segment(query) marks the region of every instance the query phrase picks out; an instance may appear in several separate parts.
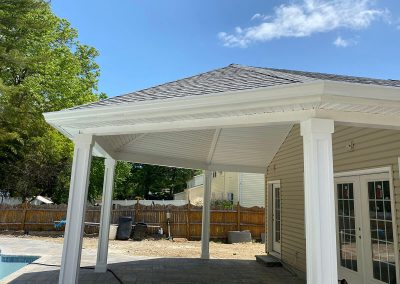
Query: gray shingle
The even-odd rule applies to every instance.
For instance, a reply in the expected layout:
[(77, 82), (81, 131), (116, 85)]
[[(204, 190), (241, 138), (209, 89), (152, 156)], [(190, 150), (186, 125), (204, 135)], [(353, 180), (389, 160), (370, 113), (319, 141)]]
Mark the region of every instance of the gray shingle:
[(70, 109), (82, 109), (121, 104), (129, 102), (135, 102), (153, 100), (159, 100), (169, 98), (184, 97), (211, 94), (215, 94), (223, 92), (245, 90), (268, 87), (298, 83), (303, 83), (320, 80), (336, 81), (354, 83), (396, 87), (400, 87), (400, 80), (387, 80), (338, 75), (310, 72), (254, 67), (232, 64), (228, 66), (207, 72), (201, 74), (141, 90), (91, 103), (74, 107)]

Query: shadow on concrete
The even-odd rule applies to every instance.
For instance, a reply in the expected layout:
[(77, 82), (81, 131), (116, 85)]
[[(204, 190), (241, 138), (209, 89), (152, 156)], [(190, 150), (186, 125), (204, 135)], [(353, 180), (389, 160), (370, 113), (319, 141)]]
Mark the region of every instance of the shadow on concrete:
[[(305, 281), (300, 280), (282, 267), (267, 267), (258, 263), (254, 260), (218, 259), (205, 260), (194, 258), (158, 258), (154, 259), (138, 260), (124, 262), (113, 263), (108, 266), (120, 280), (123, 284), (138, 283), (231, 283), (258, 283), (281, 284), (298, 283), (304, 284)], [(34, 264), (30, 264), (35, 266), (31, 271), (23, 274), (9, 283), (17, 284), (24, 283), (36, 283), (45, 284), (58, 282), (59, 267), (51, 267)], [(79, 283), (97, 283), (116, 284), (120, 283), (111, 272), (103, 273), (96, 273), (88, 267), (84, 267), (80, 269), (79, 279)]]

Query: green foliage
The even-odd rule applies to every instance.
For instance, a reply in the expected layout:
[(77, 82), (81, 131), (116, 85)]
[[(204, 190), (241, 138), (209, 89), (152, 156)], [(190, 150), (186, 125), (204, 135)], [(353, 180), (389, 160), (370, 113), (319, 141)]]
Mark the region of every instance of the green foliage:
[(77, 33), (66, 20), (60, 19), (53, 14), (47, 2), (40, 0), (0, 0), (0, 188), (9, 190), (15, 196), (30, 198), (38, 194), (49, 195), (59, 202), (66, 201), (71, 161), (72, 143), (52, 129), (45, 123), (42, 112), (54, 111), (97, 100), (105, 95), (96, 93), (99, 69), (94, 60), (98, 54), (95, 49), (79, 43), (77, 39)]
[[(29, 198), (39, 195), (51, 196), (56, 203), (67, 202), (73, 146), (70, 141), (48, 126), (41, 113), (55, 111), (104, 98), (106, 94), (98, 93), (97, 86), (99, 74), (99, 68), (95, 61), (98, 52), (93, 48), (79, 43), (76, 32), (66, 20), (56, 17), (51, 11), (48, 3), (42, 0), (0, 0), (0, 189), (6, 189), (14, 196)], [(151, 191), (153, 198), (170, 198), (174, 192), (179, 192), (185, 188), (186, 181), (194, 175), (194, 171), (181, 169), (118, 162), (116, 169), (114, 199), (131, 199), (137, 197), (149, 197)], [(102, 195), (104, 164), (103, 159), (93, 157), (88, 198), (92, 201)], [(162, 190), (169, 189), (168, 193)]]
[[(131, 174), (132, 164), (128, 162), (118, 161), (116, 167), (115, 171), (114, 184), (114, 199), (130, 199), (134, 196), (135, 186), (131, 181)], [(88, 198), (91, 202), (101, 197), (103, 189), (104, 171), (104, 158), (93, 157), (92, 159), (90, 179), (89, 187)]]
[(192, 178), (197, 171), (186, 169), (158, 166), (141, 164), (134, 164), (131, 179), (136, 186), (135, 195), (138, 197), (150, 199), (172, 199), (174, 193), (183, 191), (186, 187), (186, 182)]

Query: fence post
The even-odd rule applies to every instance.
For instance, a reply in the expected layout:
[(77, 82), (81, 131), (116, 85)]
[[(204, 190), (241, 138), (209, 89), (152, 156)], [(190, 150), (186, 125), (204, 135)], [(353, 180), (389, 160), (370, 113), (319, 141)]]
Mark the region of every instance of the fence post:
[(190, 200), (187, 205), (186, 220), (186, 236), (187, 240), (190, 240), (190, 208), (191, 204), (190, 206)]
[(139, 208), (140, 204), (139, 203), (139, 199), (137, 199), (137, 202), (135, 208), (135, 218), (134, 222), (137, 223), (139, 222)]
[(23, 216), (22, 225), (22, 229), (24, 232), (25, 234), (26, 224), (26, 220), (28, 207), (28, 203), (26, 202), (24, 205)]
[(240, 221), (241, 223), (240, 209), (241, 207), (239, 201), (237, 204), (237, 231), (240, 231)]

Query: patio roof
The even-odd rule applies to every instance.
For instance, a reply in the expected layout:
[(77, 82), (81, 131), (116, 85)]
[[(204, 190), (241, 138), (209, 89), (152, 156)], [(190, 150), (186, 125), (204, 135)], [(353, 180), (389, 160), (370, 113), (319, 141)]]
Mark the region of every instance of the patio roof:
[(44, 114), (47, 122), (72, 139), (78, 134), (91, 134), (96, 136), (95, 156), (110, 156), (116, 159), (152, 164), (190, 168), (265, 173), (266, 168), (284, 140), (293, 124), (312, 117), (334, 119), (336, 123), (382, 127), (387, 127), (390, 120), (390, 127), (400, 127), (400, 81), (375, 79), (287, 70), (241, 66), (232, 64), (226, 67), (150, 88), (57, 112)]

